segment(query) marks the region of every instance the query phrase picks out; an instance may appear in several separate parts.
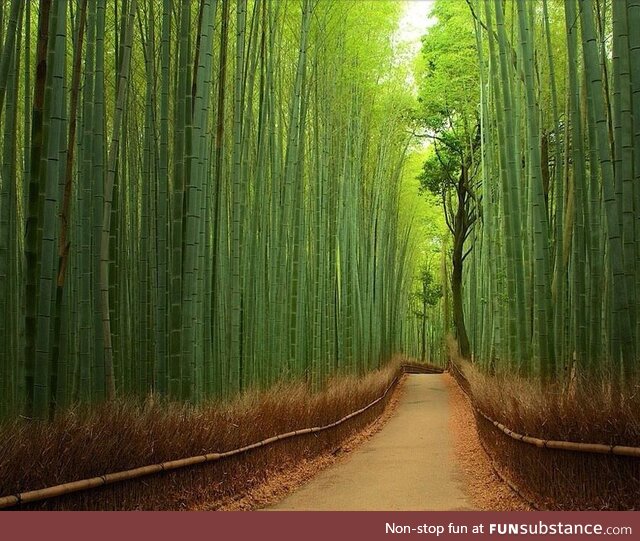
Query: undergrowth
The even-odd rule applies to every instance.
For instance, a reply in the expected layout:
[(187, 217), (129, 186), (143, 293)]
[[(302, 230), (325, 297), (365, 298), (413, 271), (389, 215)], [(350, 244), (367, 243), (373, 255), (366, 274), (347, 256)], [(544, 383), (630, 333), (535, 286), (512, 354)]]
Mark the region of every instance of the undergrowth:
[[(539, 439), (640, 447), (640, 395), (630, 385), (621, 400), (612, 400), (611, 389), (601, 381), (581, 381), (579, 387), (574, 383), (542, 384), (538, 381), (507, 374), (486, 375), (469, 362), (459, 359), (450, 347), (450, 355), (463, 374), (460, 383), (467, 388), (474, 404), (488, 416), (518, 433)], [(511, 481), (531, 499), (545, 508), (571, 510), (600, 509), (620, 510), (640, 509), (640, 462), (638, 458), (539, 448), (513, 439), (502, 432), (480, 415), (475, 414), (479, 434), (485, 448)]]
[[(248, 391), (227, 404), (215, 402), (192, 406), (174, 403), (160, 403), (151, 397), (144, 404), (122, 400), (90, 408), (79, 406), (57, 416), (52, 422), (44, 423), (20, 419), (0, 425), (0, 496), (37, 489), (67, 482), (206, 453), (227, 451), (293, 430), (329, 424), (370, 403), (381, 395), (400, 370), (401, 359), (397, 358), (386, 367), (361, 377), (349, 376), (332, 379), (321, 391), (314, 392), (304, 383), (281, 384), (267, 391)], [(215, 505), (215, 501), (239, 496), (264, 481), (270, 473), (298, 460), (339, 448), (342, 442), (376, 418), (382, 411), (391, 393), (388, 397), (366, 412), (330, 430), (293, 438), (223, 460), (31, 504), (28, 508), (63, 509), (180, 509), (205, 500)]]

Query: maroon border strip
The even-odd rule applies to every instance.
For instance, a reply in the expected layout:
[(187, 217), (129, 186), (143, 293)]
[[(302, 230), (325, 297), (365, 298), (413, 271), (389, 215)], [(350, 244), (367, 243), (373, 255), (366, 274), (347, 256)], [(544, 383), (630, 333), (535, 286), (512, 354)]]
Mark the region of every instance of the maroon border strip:
[[(235, 540), (270, 539), (303, 541), (365, 540), (370, 541), (396, 539), (442, 539), (463, 541), (493, 539), (507, 540), (548, 539), (578, 540), (616, 537), (627, 540), (638, 539), (640, 532), (640, 513), (629, 512), (397, 512), (282, 512), (266, 513), (216, 512), (192, 513), (166, 512), (8, 512), (1, 515), (3, 537), (7, 539), (50, 539), (106, 541), (117, 539), (152, 539), (156, 541), (171, 540), (210, 539)], [(604, 532), (608, 528), (631, 528), (631, 533), (590, 535), (568, 534), (545, 535), (499, 534), (496, 528), (508, 525), (540, 525), (550, 526), (559, 524), (600, 525)], [(387, 524), (402, 527), (416, 528), (408, 533), (389, 533)], [(442, 528), (440, 534), (419, 532), (418, 527)], [(464, 526), (468, 533), (450, 533), (450, 524), (459, 530)], [(483, 533), (478, 532), (481, 525)], [(490, 533), (492, 523), (494, 531)]]

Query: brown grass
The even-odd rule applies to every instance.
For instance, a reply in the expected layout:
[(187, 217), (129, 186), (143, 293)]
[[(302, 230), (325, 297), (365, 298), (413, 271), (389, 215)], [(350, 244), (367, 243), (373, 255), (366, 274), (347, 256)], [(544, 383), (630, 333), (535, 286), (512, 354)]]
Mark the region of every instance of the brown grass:
[[(543, 439), (614, 445), (640, 446), (640, 395), (629, 392), (621, 403), (612, 403), (609, 390), (600, 382), (582, 382), (579, 390), (551, 384), (543, 386), (539, 383), (510, 375), (486, 376), (469, 364), (459, 360), (455, 361), (462, 368), (475, 404), (488, 416), (518, 433)], [(528, 498), (549, 509), (612, 509), (621, 510), (640, 509), (640, 461), (636, 458), (537, 448), (510, 438), (477, 413), (476, 422), (480, 438), (491, 455), (507, 476)]]
[[(251, 391), (227, 404), (211, 403), (195, 407), (176, 404), (162, 404), (149, 400), (142, 404), (120, 401), (89, 410), (77, 408), (59, 416), (52, 423), (39, 423), (19, 420), (0, 426), (0, 496), (42, 488), (62, 483), (205, 453), (231, 450), (287, 431), (330, 423), (368, 404), (380, 396), (399, 371), (400, 359), (396, 359), (385, 368), (362, 377), (348, 376), (330, 381), (323, 391), (313, 393), (305, 384), (284, 384), (267, 391)], [(298, 461), (308, 460), (328, 451), (335, 451), (346, 440), (381, 414), (389, 398), (385, 399), (364, 413), (331, 430), (290, 439), (229, 459), (66, 496), (29, 505), (29, 509), (185, 509), (207, 500), (209, 508), (216, 508), (216, 502), (236, 498), (264, 482), (270, 473)]]
[(477, 403), (488, 415), (509, 426), (516, 425), (521, 433), (536, 435), (541, 438), (578, 442), (618, 445), (640, 446), (640, 397), (629, 394), (625, 400), (619, 403), (612, 402), (607, 391), (600, 384), (584, 383), (580, 393), (566, 389), (562, 384), (549, 384), (542, 386), (538, 383), (514, 376), (499, 375), (488, 377), (469, 367), (465, 371)]
[(195, 506), (193, 510), (231, 510), (229, 511), (263, 509), (278, 502), (310, 480), (321, 471), (347, 458), (349, 454), (382, 429), (388, 420), (392, 417), (403, 394), (403, 378), (399, 382), (383, 413), (364, 428), (344, 440), (338, 447), (330, 449), (310, 458), (304, 458), (296, 463), (289, 463), (271, 470), (265, 480), (247, 492), (221, 501), (202, 502)]

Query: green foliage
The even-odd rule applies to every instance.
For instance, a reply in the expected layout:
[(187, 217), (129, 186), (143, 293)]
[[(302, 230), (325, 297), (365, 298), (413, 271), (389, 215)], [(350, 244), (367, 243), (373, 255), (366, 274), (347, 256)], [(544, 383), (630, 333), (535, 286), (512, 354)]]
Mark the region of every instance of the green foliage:
[(417, 79), (419, 87), (419, 101), (418, 115), (421, 125), (434, 132), (447, 131), (451, 129), (460, 130), (460, 137), (464, 137), (475, 125), (474, 119), (478, 116), (479, 90), (478, 61), (473, 23), (469, 16), (469, 9), (464, 1), (454, 0), (440, 0), (435, 3), (431, 16), (437, 18), (437, 23), (431, 27), (422, 41), (421, 60), (417, 65)]
[(420, 177), (423, 165), (433, 151), (432, 146), (418, 150), (414, 150), (407, 158), (403, 173), (400, 202), (400, 214), (405, 220), (413, 225), (412, 230), (413, 244), (417, 251), (412, 258), (418, 263), (415, 268), (415, 275), (417, 280), (420, 274), (420, 266), (426, 264), (439, 280), (440, 255), (443, 249), (444, 240), (448, 233), (442, 210), (442, 204), (440, 198), (440, 193), (435, 194), (430, 192), (421, 191)]
[(454, 189), (459, 177), (461, 168), (461, 146), (456, 138), (451, 135), (451, 132), (443, 132), (438, 135), (442, 139), (446, 139), (447, 142), (441, 147), (435, 145), (430, 148), (429, 156), (425, 161), (418, 179), (420, 183), (420, 191), (423, 193), (428, 191), (442, 199), (449, 190)]
[[(443, 295), (442, 286), (438, 284), (431, 269), (427, 265), (423, 265), (420, 271), (420, 288), (416, 295), (420, 305), (426, 307), (432, 307), (436, 305)], [(417, 312), (417, 315), (421, 316), (426, 315), (421, 312)]]

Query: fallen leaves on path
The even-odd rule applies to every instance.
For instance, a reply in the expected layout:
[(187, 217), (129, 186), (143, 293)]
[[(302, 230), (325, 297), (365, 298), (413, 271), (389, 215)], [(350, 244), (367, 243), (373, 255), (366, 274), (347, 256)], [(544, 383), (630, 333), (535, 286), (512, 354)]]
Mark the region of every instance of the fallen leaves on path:
[(516, 495), (495, 473), (488, 457), (482, 448), (476, 429), (474, 416), (469, 401), (451, 376), (447, 374), (445, 378), (447, 388), (449, 393), (450, 409), (450, 424), (453, 437), (455, 456), (464, 475), (465, 487), (478, 509), (496, 511), (516, 511), (531, 510), (528, 504)]

